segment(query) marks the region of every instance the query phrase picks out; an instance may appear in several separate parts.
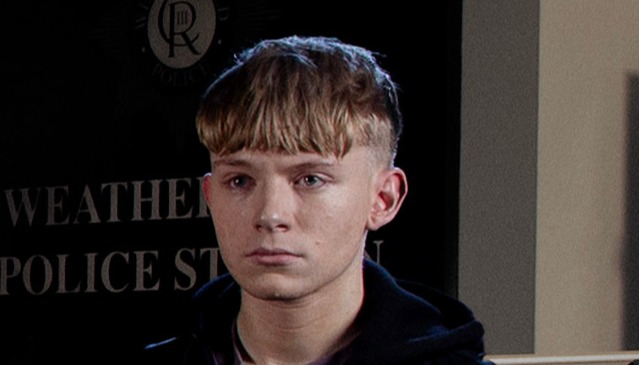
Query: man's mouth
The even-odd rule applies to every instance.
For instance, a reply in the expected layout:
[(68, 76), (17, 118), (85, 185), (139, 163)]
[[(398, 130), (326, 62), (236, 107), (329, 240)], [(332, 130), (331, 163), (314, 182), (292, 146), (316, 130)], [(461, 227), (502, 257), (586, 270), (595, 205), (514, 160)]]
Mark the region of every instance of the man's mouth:
[(301, 258), (301, 255), (297, 254), (285, 249), (258, 248), (258, 249), (252, 251), (246, 256), (252, 260), (256, 263), (261, 265), (272, 266), (284, 266), (292, 264), (295, 261)]

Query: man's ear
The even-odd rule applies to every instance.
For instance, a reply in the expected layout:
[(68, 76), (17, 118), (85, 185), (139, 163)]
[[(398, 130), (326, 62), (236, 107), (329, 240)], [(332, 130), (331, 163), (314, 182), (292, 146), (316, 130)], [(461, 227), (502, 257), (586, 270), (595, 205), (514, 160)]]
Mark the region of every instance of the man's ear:
[(393, 168), (382, 171), (378, 176), (373, 204), (367, 222), (367, 228), (374, 231), (380, 228), (394, 219), (402, 204), (407, 193), (408, 185), (405, 173), (400, 168)]
[(211, 203), (210, 205), (211, 200), (210, 196), (211, 196), (212, 177), (211, 173), (206, 173), (203, 178), (201, 187), (207, 204), (210, 210)]

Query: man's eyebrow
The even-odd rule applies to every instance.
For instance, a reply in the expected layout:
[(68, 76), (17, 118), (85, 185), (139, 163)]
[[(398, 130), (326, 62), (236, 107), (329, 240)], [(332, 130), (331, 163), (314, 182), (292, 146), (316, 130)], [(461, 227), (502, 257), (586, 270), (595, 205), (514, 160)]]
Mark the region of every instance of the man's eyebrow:
[[(329, 168), (334, 167), (338, 165), (339, 160), (333, 159), (324, 159), (320, 160), (304, 161), (303, 162), (291, 164), (288, 168), (291, 169), (300, 170), (304, 170), (318, 168)], [(225, 166), (240, 167), (250, 167), (255, 164), (246, 159), (241, 158), (229, 157), (223, 157), (213, 161), (213, 167)]]
[(291, 167), (295, 169), (301, 170), (305, 170), (326, 167), (324, 168), (329, 168), (334, 167), (338, 165), (337, 160), (320, 160), (318, 161), (310, 161), (292, 165)]
[(213, 166), (227, 165), (232, 166), (250, 166), (251, 164), (250, 162), (244, 159), (238, 158), (231, 158), (223, 157), (213, 161)]

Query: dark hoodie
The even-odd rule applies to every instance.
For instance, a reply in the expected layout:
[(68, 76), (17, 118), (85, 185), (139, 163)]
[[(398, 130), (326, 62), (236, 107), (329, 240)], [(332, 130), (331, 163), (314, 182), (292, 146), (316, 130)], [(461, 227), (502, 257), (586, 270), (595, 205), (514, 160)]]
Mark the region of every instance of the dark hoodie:
[[(451, 364), (468, 365), (491, 364), (483, 361), (483, 327), (473, 316), (470, 310), (460, 302), (420, 284), (395, 281), (384, 268), (367, 260), (364, 267), (365, 300), (357, 321), (361, 333), (345, 350), (348, 357), (344, 364), (353, 365), (438, 365)], [(211, 353), (233, 355), (234, 351), (232, 329), (240, 304), (240, 288), (229, 274), (220, 277), (206, 285), (196, 293), (195, 300), (198, 316), (189, 333), (166, 341), (148, 346), (133, 364), (178, 365), (218, 365)]]

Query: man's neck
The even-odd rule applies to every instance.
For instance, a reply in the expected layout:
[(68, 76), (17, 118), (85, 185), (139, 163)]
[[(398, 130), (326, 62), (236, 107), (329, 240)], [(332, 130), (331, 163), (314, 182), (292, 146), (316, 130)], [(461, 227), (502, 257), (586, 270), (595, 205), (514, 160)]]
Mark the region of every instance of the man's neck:
[(333, 283), (337, 285), (298, 300), (290, 301), (260, 300), (243, 291), (241, 308), (237, 321), (238, 337), (253, 363), (261, 365), (282, 364), (303, 364), (321, 359), (343, 348), (357, 336), (358, 330), (355, 325), (355, 320), (363, 302), (363, 281), (360, 275), (346, 283)]

